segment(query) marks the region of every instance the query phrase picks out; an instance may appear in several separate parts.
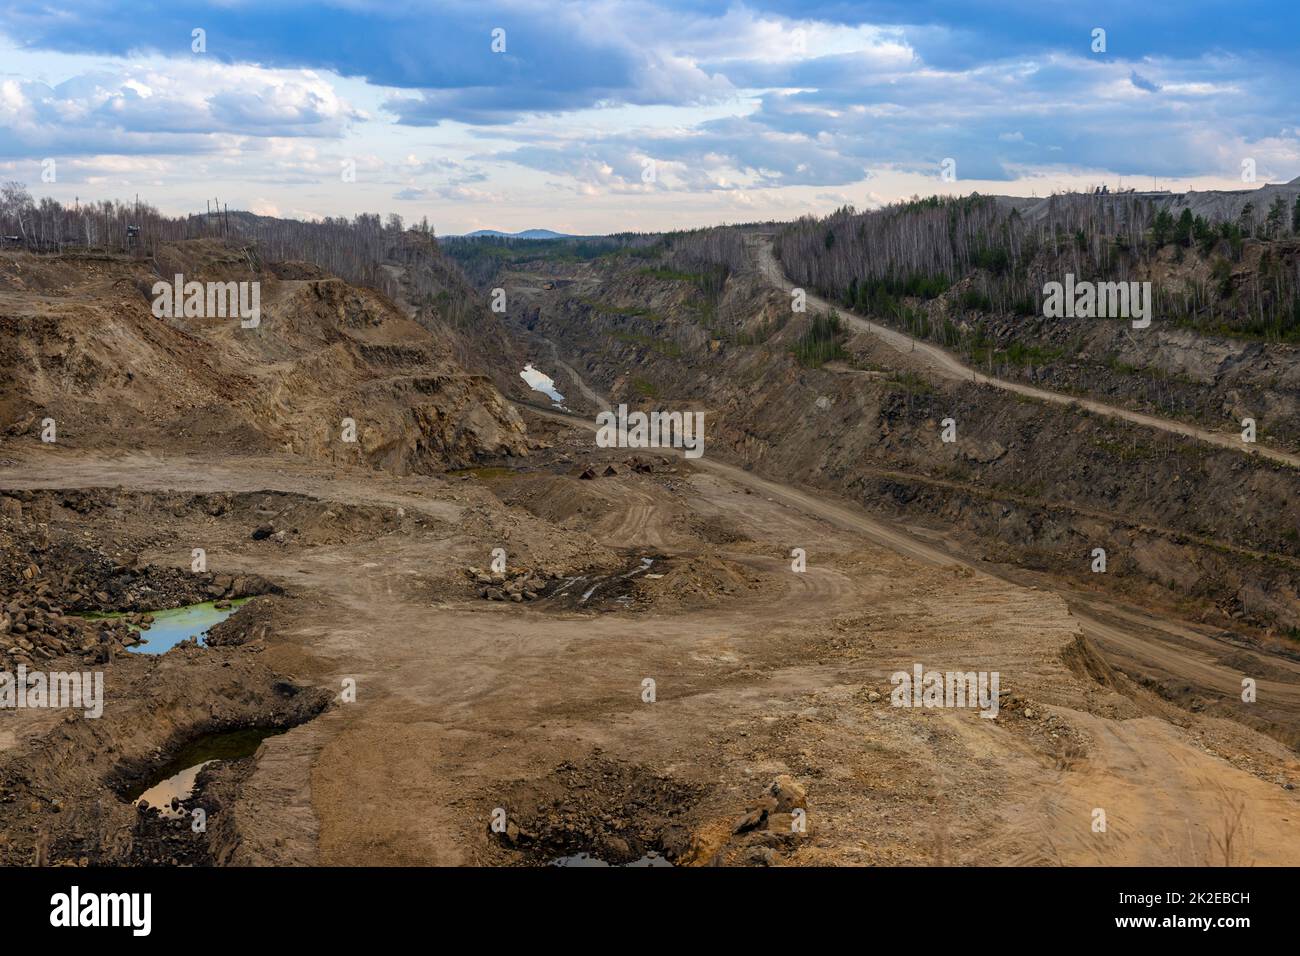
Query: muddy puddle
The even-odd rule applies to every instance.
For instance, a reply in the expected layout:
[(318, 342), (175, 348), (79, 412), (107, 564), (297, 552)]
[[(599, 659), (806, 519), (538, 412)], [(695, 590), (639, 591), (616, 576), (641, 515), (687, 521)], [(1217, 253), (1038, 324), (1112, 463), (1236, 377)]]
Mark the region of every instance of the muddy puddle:
[(162, 811), (164, 818), (173, 819), (183, 816), (183, 811), (170, 809), (173, 800), (185, 801), (193, 795), (198, 774), (203, 768), (216, 761), (240, 759), (254, 755), (264, 739), (284, 733), (289, 728), (251, 728), (208, 735), (183, 747), (172, 760), (160, 767), (128, 795), (131, 803), (143, 802)]
[(651, 867), (672, 867), (673, 865), (669, 860), (659, 854), (652, 851), (638, 859), (625, 864), (612, 864), (587, 853), (580, 853), (559, 858), (550, 862), (549, 866), (562, 867), (619, 867), (628, 868)]
[(634, 586), (636, 579), (642, 576), (654, 577), (653, 570), (663, 559), (659, 557), (643, 556), (636, 559), (632, 565), (613, 573), (592, 573), (563, 578), (547, 596), (550, 601), (570, 608), (592, 610), (614, 610), (631, 607), (634, 602)]

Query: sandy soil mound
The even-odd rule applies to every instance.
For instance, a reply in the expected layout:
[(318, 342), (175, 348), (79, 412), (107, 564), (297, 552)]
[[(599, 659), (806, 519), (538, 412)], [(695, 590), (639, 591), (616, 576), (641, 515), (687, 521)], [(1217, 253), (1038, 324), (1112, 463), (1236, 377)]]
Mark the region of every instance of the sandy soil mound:
[(744, 566), (713, 552), (707, 552), (670, 560), (658, 569), (661, 573), (644, 575), (636, 581), (637, 600), (652, 603), (663, 609), (675, 607), (686, 609), (711, 606), (740, 597), (759, 593), (764, 590), (764, 579)]

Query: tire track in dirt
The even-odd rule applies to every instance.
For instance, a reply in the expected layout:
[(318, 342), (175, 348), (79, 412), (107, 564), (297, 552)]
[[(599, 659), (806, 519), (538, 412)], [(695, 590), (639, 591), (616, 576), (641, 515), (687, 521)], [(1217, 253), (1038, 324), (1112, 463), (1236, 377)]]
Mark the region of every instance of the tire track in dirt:
[[(1046, 800), (1036, 831), (1027, 842), (1041, 848), (1044, 835), (1056, 858), (1035, 861), (1083, 865), (1169, 865), (1171, 854), (1191, 865), (1241, 864), (1294, 865), (1290, 821), (1300, 817), (1300, 809), (1285, 792), (1193, 747), (1163, 720), (1115, 721), (1072, 711), (1069, 717), (1093, 733), (1096, 743), (1089, 762), (1077, 772), (1061, 775), (1063, 789)], [(862, 530), (869, 539), (907, 556), (936, 563), (956, 563), (960, 560), (842, 507), (779, 486), (731, 466), (712, 461), (705, 468), (771, 492), (773, 497), (814, 513), (839, 526)], [(1157, 658), (1175, 674), (1189, 672), (1232, 695), (1240, 691), (1240, 673), (1189, 656), (1086, 614), (1071, 602), (1071, 610), (1084, 635), (1102, 647), (1123, 647), (1144, 659)], [(1078, 837), (1095, 807), (1106, 809), (1112, 827), (1109, 842)], [(1260, 680), (1261, 691), (1300, 700), (1300, 686)], [(1158, 619), (1131, 622), (1151, 629)], [(1245, 824), (1232, 819), (1238, 812), (1249, 817)], [(960, 561), (981, 574), (988, 570)]]
[[(1232, 865), (1294, 865), (1294, 826), (1299, 813), (1294, 799), (1282, 790), (1246, 773), (1231, 773), (1231, 766), (1188, 743), (1171, 724), (1152, 716), (1126, 721), (1105, 720), (1090, 714), (1074, 713), (1070, 717), (1092, 737), (1091, 751), (1084, 764), (1062, 777), (1050, 800), (1057, 810), (1052, 816), (1062, 821), (1055, 843), (1065, 863), (1141, 866), (1153, 865), (1217, 866)], [(1076, 838), (1072, 848), (1065, 838), (1080, 831), (1080, 822), (1091, 820), (1096, 809), (1105, 812), (1106, 831), (1085, 842)]]

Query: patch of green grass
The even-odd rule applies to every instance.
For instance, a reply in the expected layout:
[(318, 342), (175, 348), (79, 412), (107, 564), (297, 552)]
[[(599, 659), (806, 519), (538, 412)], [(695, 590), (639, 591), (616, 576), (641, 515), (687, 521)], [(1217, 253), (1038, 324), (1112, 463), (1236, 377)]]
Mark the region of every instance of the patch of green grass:
[(1039, 346), (1029, 345), (1014, 341), (1006, 351), (1000, 352), (997, 358), (1007, 364), (1022, 366), (1031, 364), (1040, 365), (1057, 360), (1065, 353), (1063, 348), (1044, 348)]
[(589, 299), (583, 298), (578, 300), (590, 308), (604, 314), (638, 318), (645, 318), (655, 321), (662, 321), (662, 317), (650, 310), (638, 307), (628, 306), (618, 306)]
[(886, 378), (886, 382), (912, 394), (921, 395), (932, 394), (935, 390), (934, 385), (918, 373), (910, 370), (904, 371), (896, 370)]
[(643, 378), (635, 377), (631, 383), (634, 390), (639, 394), (645, 397), (652, 398), (657, 398), (659, 393), (656, 385), (652, 382)]
[(975, 344), (970, 350), (970, 362), (975, 365), (987, 364), (991, 360), (994, 365), (1022, 367), (1030, 365), (1043, 365), (1061, 358), (1065, 353), (1064, 348), (1047, 348), (1014, 342), (1006, 349), (992, 349), (988, 344)]

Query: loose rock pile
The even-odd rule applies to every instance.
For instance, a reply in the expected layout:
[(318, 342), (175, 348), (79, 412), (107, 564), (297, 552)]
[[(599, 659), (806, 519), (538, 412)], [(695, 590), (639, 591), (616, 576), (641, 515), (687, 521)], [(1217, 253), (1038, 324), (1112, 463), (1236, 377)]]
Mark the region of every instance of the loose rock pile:
[(486, 600), (519, 602), (536, 600), (546, 594), (560, 578), (554, 574), (523, 569), (508, 569), (504, 572), (493, 572), (471, 567), (466, 569), (466, 573), (478, 587), (479, 597)]
[(714, 861), (740, 862), (769, 866), (778, 864), (781, 851), (787, 851), (804, 839), (807, 826), (802, 814), (807, 810), (807, 791), (803, 785), (788, 774), (783, 774), (776, 777), (749, 810), (732, 824), (732, 840), (718, 851)]
[[(67, 655), (77, 656), (90, 663), (106, 663), (129, 647), (143, 643), (136, 628), (146, 628), (154, 620), (150, 611), (213, 600), (226, 600), (279, 589), (257, 576), (218, 575), (143, 564), (135, 556), (122, 563), (102, 551), (69, 541), (50, 544), (43, 530), (23, 523), (20, 510), (12, 507), (0, 514), (0, 666), (7, 670)], [(88, 618), (79, 615), (127, 612), (111, 618)]]
[(43, 592), (8, 594), (0, 608), (0, 667), (9, 671), (22, 664), (30, 668), (39, 662), (66, 655), (75, 655), (90, 663), (105, 663), (131, 646), (141, 643), (139, 636), (130, 626), (132, 618), (153, 620), (151, 615), (133, 615), (121, 618), (93, 620), (69, 616), (61, 605), (52, 602)]

